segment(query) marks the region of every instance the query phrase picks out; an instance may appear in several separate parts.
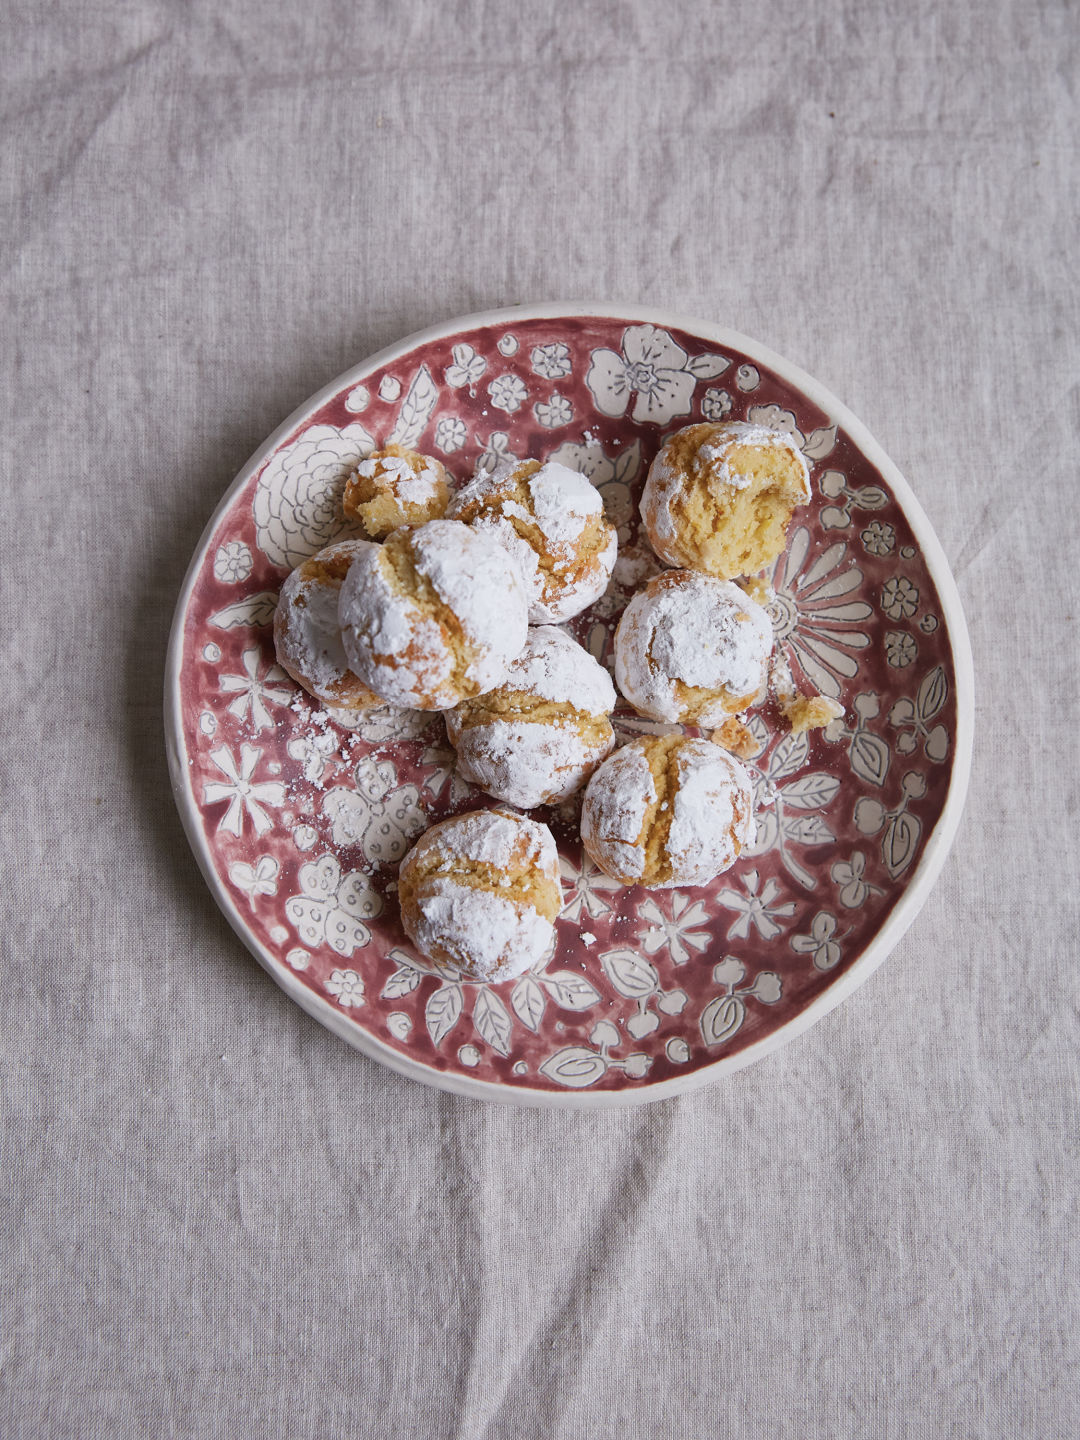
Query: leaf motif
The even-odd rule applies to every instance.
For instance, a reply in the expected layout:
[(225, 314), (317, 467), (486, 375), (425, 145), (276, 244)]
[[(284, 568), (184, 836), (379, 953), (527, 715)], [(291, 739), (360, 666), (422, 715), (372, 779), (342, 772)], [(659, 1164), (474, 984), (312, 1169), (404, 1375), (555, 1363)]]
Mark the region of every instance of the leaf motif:
[(582, 976), (569, 971), (561, 971), (544, 974), (541, 978), (542, 983), (560, 1008), (577, 1011), (585, 1009), (597, 1002), (600, 998), (600, 994), (590, 982)]
[(421, 972), (410, 966), (401, 965), (387, 981), (380, 993), (381, 998), (388, 999), (396, 999), (408, 994), (417, 988), (422, 978)]
[(849, 747), (849, 758), (852, 770), (860, 779), (877, 786), (881, 786), (886, 778), (891, 758), (890, 747), (884, 739), (868, 731), (862, 730), (855, 733)]
[(488, 1045), (503, 1056), (509, 1053), (512, 1030), (512, 1022), (505, 1004), (496, 992), (488, 986), (480, 986), (473, 1008), (473, 1019), (476, 1029)]
[(824, 772), (811, 772), (794, 781), (783, 789), (782, 796), (785, 807), (802, 810), (817, 809), (828, 805), (835, 797), (840, 787), (840, 779)]
[(232, 603), (208, 618), (208, 623), (222, 629), (245, 628), (257, 628), (268, 625), (272, 622), (278, 599), (278, 592), (264, 591)]
[(878, 510), (883, 508), (889, 503), (887, 493), (879, 487), (873, 486), (865, 486), (856, 490), (852, 498), (855, 505), (864, 510)]
[(796, 772), (805, 764), (808, 757), (810, 744), (809, 733), (805, 731), (799, 734), (789, 734), (780, 741), (773, 752), (768, 765), (768, 774), (773, 781), (778, 781)]
[(463, 993), (461, 985), (454, 983), (449, 983), (442, 986), (431, 994), (425, 1006), (425, 1022), (433, 1043), (437, 1047), (455, 1025), (460, 1017), (463, 1009)]
[(651, 995), (658, 987), (659, 983), (657, 971), (652, 965), (630, 950), (623, 949), (608, 952), (601, 956), (601, 962), (606, 974), (617, 991), (628, 998), (636, 999)]
[(629, 483), (636, 475), (640, 467), (640, 441), (635, 440), (633, 444), (620, 452), (614, 461), (613, 474), (614, 480), (621, 483)]
[(822, 459), (832, 452), (836, 442), (837, 426), (833, 425), (813, 431), (802, 446), (802, 452), (809, 459), (815, 461)]
[(602, 1056), (583, 1047), (572, 1046), (563, 1048), (552, 1055), (539, 1067), (540, 1072), (556, 1083), (568, 1088), (581, 1089), (593, 1084), (603, 1076), (608, 1065)]
[(745, 1002), (737, 995), (724, 995), (715, 998), (706, 1006), (700, 1018), (699, 1024), (702, 1036), (707, 1046), (712, 1047), (723, 1043), (734, 1035), (740, 1028), (745, 1017)]
[(420, 437), (437, 403), (438, 392), (426, 364), (422, 364), (411, 384), (399, 411), (396, 421), (387, 442), (408, 447), (413, 447)]
[(730, 358), (717, 353), (712, 353), (691, 358), (687, 363), (686, 369), (699, 379), (715, 378), (724, 372), (731, 364)]
[(546, 1000), (542, 988), (531, 975), (525, 974), (515, 985), (511, 995), (511, 1004), (514, 1011), (525, 1026), (534, 1033), (538, 1031), (546, 1006)]
[(919, 689), (916, 702), (917, 715), (924, 724), (937, 715), (946, 702), (949, 692), (948, 679), (942, 666), (938, 666), (923, 679)]
[(906, 812), (900, 812), (894, 816), (885, 833), (882, 844), (882, 857), (890, 876), (894, 879), (898, 878), (912, 861), (921, 833), (921, 822), (917, 817)]
[(831, 842), (835, 837), (822, 817), (817, 814), (786, 817), (782, 824), (784, 835), (792, 842), (804, 845), (819, 845)]

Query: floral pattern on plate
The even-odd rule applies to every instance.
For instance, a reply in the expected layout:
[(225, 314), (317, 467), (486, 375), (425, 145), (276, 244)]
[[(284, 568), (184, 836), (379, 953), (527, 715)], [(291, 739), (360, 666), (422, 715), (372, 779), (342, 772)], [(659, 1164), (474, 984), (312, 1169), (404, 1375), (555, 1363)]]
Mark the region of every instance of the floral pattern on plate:
[[(945, 810), (956, 753), (958, 686), (949, 629), (931, 568), (889, 483), (840, 424), (760, 357), (677, 328), (601, 315), (545, 316), (513, 311), (504, 324), (479, 324), (422, 340), (384, 367), (359, 367), (236, 485), (199, 554), (178, 623), (173, 746), (187, 777), (178, 789), (192, 835), (246, 940), (274, 972), (332, 1006), (347, 1035), (383, 1058), (399, 1055), (433, 1083), (481, 1081), (524, 1099), (633, 1091), (642, 1100), (782, 1032), (847, 975), (886, 925)], [(636, 509), (648, 465), (666, 434), (685, 423), (743, 418), (785, 429), (808, 457), (815, 491), (771, 572), (777, 659), (799, 686), (838, 698), (845, 714), (826, 731), (790, 736), (771, 702), (752, 719), (759, 838), (714, 884), (680, 893), (618, 887), (582, 857), (573, 804), (543, 812), (561, 847), (565, 902), (554, 952), (538, 970), (500, 986), (482, 986), (421, 963), (400, 928), (395, 891), (396, 866), (414, 837), (437, 818), (491, 801), (455, 776), (440, 716), (377, 712), (346, 729), (299, 692), (275, 665), (271, 629), (276, 593), (291, 567), (346, 531), (339, 503), (348, 470), (372, 448), (392, 441), (438, 452), (457, 483), (508, 456), (560, 459), (583, 470), (599, 488), (630, 567), (601, 600), (567, 628), (607, 665), (620, 612), (650, 564)], [(624, 736), (649, 727), (630, 714), (618, 716)]]

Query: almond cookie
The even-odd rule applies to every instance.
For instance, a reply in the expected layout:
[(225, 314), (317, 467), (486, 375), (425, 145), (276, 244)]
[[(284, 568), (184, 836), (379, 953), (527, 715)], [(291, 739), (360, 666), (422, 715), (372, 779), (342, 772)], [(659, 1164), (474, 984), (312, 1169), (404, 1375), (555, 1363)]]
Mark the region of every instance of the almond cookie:
[(596, 770), (586, 790), (580, 832), (586, 852), (603, 871), (623, 883), (659, 888), (704, 885), (728, 868), (755, 836), (752, 786), (746, 770), (722, 748), (709, 741), (675, 734), (643, 737), (617, 750)]
[(299, 686), (327, 706), (346, 713), (361, 711), (382, 705), (382, 700), (351, 671), (342, 640), (338, 617), (339, 594), (346, 574), (361, 545), (367, 542), (343, 541), (327, 547), (295, 568), (282, 587), (274, 617), (274, 640), (278, 663)]
[(491, 983), (513, 978), (543, 959), (554, 941), (554, 922), (562, 907), (558, 854), (551, 832), (542, 823), (499, 809), (462, 814), (433, 825), (408, 852), (399, 872), (398, 891), (404, 931), (422, 955), (437, 966), (448, 966), (469, 979)]
[(524, 583), (515, 562), (497, 542), (453, 520), (434, 520), (419, 528), (396, 530), (382, 546), (362, 541), (340, 591), (339, 611), (345, 653), (351, 668), (384, 701), (406, 708), (445, 710), (499, 685), (526, 642), (528, 602)]
[(560, 623), (582, 612), (606, 591), (616, 556), (618, 535), (604, 517), (602, 498), (587, 477), (556, 462), (529, 461), (504, 463), (489, 474), (478, 475), (453, 498), (448, 515), (499, 541), (517, 560), (530, 590), (530, 624)]
[(461, 775), (496, 798), (523, 809), (561, 801), (577, 791), (615, 744), (609, 717), (617, 698), (608, 672), (563, 630), (549, 626), (530, 629), (525, 649), (510, 665), (503, 685), (446, 713), (446, 725)]
[(668, 564), (705, 571), (724, 579), (755, 574), (784, 550), (787, 528), (794, 508), (810, 500), (809, 470), (805, 458), (786, 433), (742, 422), (690, 425), (670, 436), (651, 464), (641, 500), (641, 513), (652, 548)]
[(414, 527), (443, 516), (451, 497), (446, 470), (438, 460), (394, 443), (377, 450), (359, 463), (348, 479), (342, 499), (343, 511), (348, 519), (358, 521), (369, 538), (379, 541), (403, 526)]
[(615, 677), (622, 694), (639, 713), (652, 719), (711, 727), (722, 725), (728, 716), (748, 707), (765, 688), (768, 659), (773, 646), (773, 628), (768, 614), (732, 582), (691, 570), (669, 570), (655, 577), (631, 599), (620, 620), (615, 637)]

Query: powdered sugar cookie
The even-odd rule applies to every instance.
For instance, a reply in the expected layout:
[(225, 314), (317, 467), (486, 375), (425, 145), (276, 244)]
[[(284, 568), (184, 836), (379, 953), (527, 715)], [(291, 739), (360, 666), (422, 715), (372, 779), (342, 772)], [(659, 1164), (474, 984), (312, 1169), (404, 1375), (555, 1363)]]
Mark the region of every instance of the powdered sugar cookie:
[(564, 631), (548, 625), (530, 630), (524, 651), (511, 664), (501, 686), (446, 713), (447, 733), (457, 752), (458, 768), (463, 777), (502, 801), (525, 809), (561, 801), (577, 791), (615, 743), (609, 716), (617, 698), (608, 672)]
[(303, 689), (329, 707), (344, 713), (363, 711), (382, 704), (382, 700), (351, 671), (342, 641), (338, 617), (339, 594), (346, 574), (362, 542), (342, 541), (327, 547), (295, 568), (282, 587), (274, 619), (274, 640), (278, 663)]
[(602, 870), (623, 883), (662, 888), (705, 884), (730, 866), (755, 834), (752, 787), (746, 770), (717, 744), (680, 735), (642, 737), (614, 752), (595, 772), (586, 790), (580, 832), (587, 853)]
[(518, 560), (530, 590), (530, 624), (559, 623), (580, 613), (602, 595), (608, 584), (617, 553), (617, 534), (604, 517), (602, 498), (587, 477), (556, 462), (528, 461), (503, 464), (489, 474), (478, 475), (453, 500), (447, 514), (498, 540)]
[(787, 527), (794, 508), (810, 500), (809, 471), (806, 460), (786, 433), (742, 422), (690, 425), (670, 436), (652, 462), (641, 499), (641, 513), (652, 548), (668, 564), (702, 570), (725, 579), (755, 574), (784, 549)]
[(501, 683), (509, 665), (526, 643), (528, 601), (524, 583), (515, 562), (497, 542), (453, 520), (436, 520), (414, 530), (399, 529), (381, 546), (362, 541), (340, 591), (339, 612), (344, 648), (351, 668), (373, 691), (391, 704), (425, 710), (448, 709)]
[(615, 675), (620, 691), (640, 714), (663, 721), (720, 727), (730, 715), (747, 707), (764, 689), (768, 659), (773, 646), (773, 628), (768, 614), (733, 583), (691, 570), (670, 570), (656, 576), (632, 598), (621, 618), (615, 637)]
[(443, 516), (451, 496), (446, 469), (438, 460), (393, 443), (372, 453), (359, 463), (347, 481), (342, 500), (343, 509), (347, 518), (359, 521), (369, 539), (380, 540), (402, 526), (416, 526)]
[(497, 809), (454, 816), (433, 826), (420, 838), (401, 864), (398, 885), (402, 922), (407, 935), (426, 959), (478, 981), (501, 981), (515, 977), (544, 958), (554, 941), (554, 922), (562, 907), (558, 852), (548, 827), (512, 812)]

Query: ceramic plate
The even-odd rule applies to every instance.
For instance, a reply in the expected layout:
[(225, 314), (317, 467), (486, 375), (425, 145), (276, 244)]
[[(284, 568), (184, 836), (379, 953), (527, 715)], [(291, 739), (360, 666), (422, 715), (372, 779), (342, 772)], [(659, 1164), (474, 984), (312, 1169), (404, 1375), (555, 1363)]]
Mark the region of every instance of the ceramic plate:
[[(700, 1085), (761, 1057), (820, 1018), (871, 973), (914, 918), (941, 868), (967, 788), (972, 722), (971, 656), (957, 593), (941, 549), (908, 486), (859, 421), (811, 378), (749, 339), (707, 323), (625, 307), (545, 305), (473, 316), (415, 335), (351, 370), (290, 417), (238, 476), (204, 533), (183, 588), (172, 635), (165, 688), (172, 783), (187, 831), (211, 890), (245, 944), (294, 1000), (352, 1045), (406, 1075), (457, 1092), (523, 1103), (606, 1106), (654, 1100)], [(414, 837), (436, 818), (492, 802), (457, 778), (440, 716), (378, 713), (354, 732), (337, 727), (276, 667), (270, 628), (278, 589), (290, 569), (343, 532), (339, 500), (346, 472), (373, 446), (396, 441), (437, 455), (459, 481), (507, 456), (554, 458), (585, 472), (601, 492), (625, 557), (640, 559), (637, 502), (648, 465), (666, 433), (694, 421), (744, 418), (788, 431), (811, 464), (814, 499), (797, 517), (771, 577), (777, 654), (800, 686), (840, 699), (845, 717), (827, 730), (792, 737), (769, 704), (753, 720), (759, 832), (754, 849), (708, 887), (656, 892), (618, 886), (583, 859), (573, 813), (540, 811), (559, 841), (566, 891), (555, 951), (542, 969), (496, 987), (452, 981), (422, 971), (399, 924), (394, 884), (397, 864)], [(634, 585), (628, 578), (567, 628), (600, 659), (610, 663), (613, 629)], [(651, 727), (628, 713), (618, 723), (624, 737)]]

